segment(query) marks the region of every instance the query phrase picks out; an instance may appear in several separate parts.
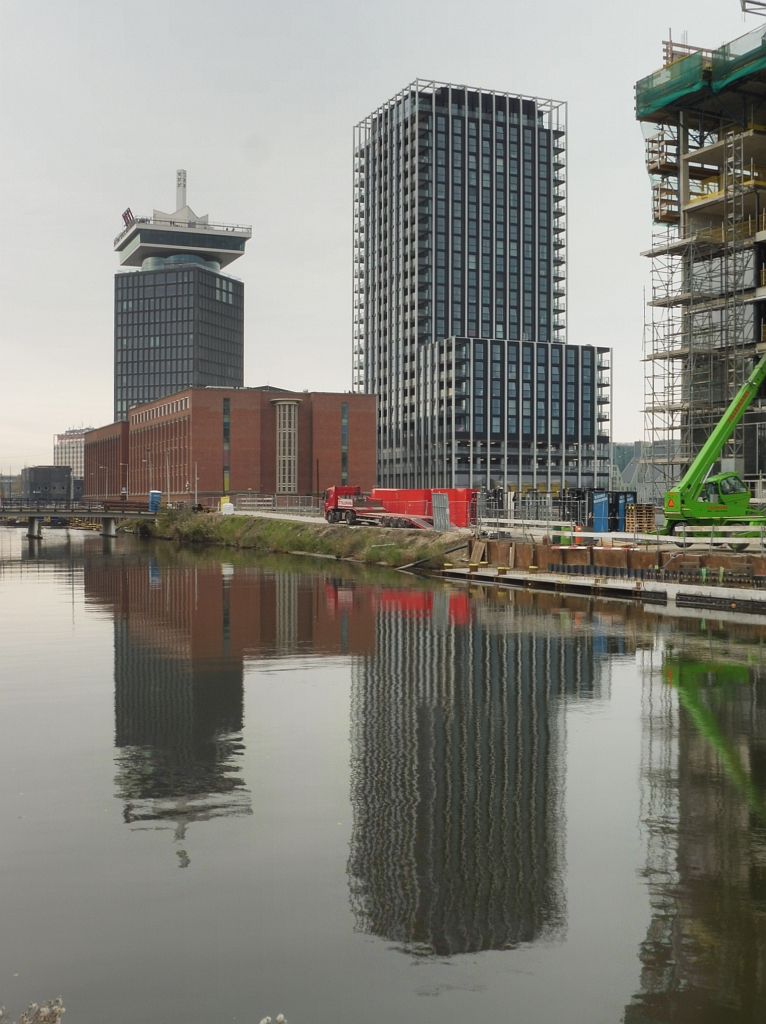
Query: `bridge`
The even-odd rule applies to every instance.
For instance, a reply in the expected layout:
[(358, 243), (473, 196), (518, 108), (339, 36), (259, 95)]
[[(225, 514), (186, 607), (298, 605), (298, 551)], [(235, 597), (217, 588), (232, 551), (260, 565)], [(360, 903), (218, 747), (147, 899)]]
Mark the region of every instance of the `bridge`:
[(34, 502), (25, 502), (3, 501), (0, 505), (0, 526), (27, 519), (27, 537), (34, 540), (41, 538), (44, 519), (52, 518), (68, 522), (85, 519), (101, 521), (101, 535), (107, 537), (115, 537), (117, 522), (129, 519), (155, 519), (156, 513), (147, 510), (144, 502), (140, 507), (134, 504), (119, 501), (104, 503)]

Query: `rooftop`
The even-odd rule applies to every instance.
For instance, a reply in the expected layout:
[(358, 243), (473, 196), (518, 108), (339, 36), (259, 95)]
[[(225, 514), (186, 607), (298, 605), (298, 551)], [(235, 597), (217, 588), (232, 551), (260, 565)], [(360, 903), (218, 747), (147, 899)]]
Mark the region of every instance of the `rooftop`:
[(223, 268), (244, 253), (246, 241), (252, 237), (252, 228), (248, 225), (210, 222), (208, 215), (198, 216), (186, 202), (186, 171), (178, 170), (176, 181), (176, 209), (172, 214), (154, 209), (152, 216), (135, 217), (129, 208), (123, 213), (124, 229), (114, 238), (114, 250), (119, 254), (121, 266), (141, 266), (147, 258), (187, 254), (213, 260)]
[(384, 112), (402, 102), (416, 97), (420, 100), (428, 98), (445, 90), (449, 90), (491, 97), (501, 97), (535, 104), (541, 113), (556, 111), (562, 115), (566, 107), (565, 101), (530, 96), (504, 91), (455, 83), (448, 83), (435, 80), (418, 78), (412, 81), (401, 90), (383, 103), (374, 111), (360, 122), (356, 128), (369, 127), (374, 120)]

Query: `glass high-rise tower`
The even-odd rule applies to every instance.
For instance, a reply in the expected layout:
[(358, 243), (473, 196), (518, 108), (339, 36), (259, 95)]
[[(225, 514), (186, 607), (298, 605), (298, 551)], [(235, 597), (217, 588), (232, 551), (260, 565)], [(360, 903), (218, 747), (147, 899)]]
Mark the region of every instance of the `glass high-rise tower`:
[(114, 419), (125, 420), (130, 406), (152, 401), (186, 388), (210, 386), (241, 387), (244, 382), (244, 288), (242, 282), (221, 272), (244, 252), (252, 233), (250, 226), (211, 224), (207, 215), (198, 217), (186, 202), (186, 171), (177, 171), (176, 210), (171, 215), (154, 209), (152, 217), (135, 218), (129, 209), (123, 215), (126, 227), (113, 243), (122, 267), (138, 268), (138, 272), (115, 274), (114, 379)]
[(566, 345), (566, 110), (565, 103), (417, 79), (356, 126), (354, 140), (354, 388), (378, 395), (379, 482), (385, 485), (437, 485), (547, 488), (608, 485), (611, 378), (608, 349)]

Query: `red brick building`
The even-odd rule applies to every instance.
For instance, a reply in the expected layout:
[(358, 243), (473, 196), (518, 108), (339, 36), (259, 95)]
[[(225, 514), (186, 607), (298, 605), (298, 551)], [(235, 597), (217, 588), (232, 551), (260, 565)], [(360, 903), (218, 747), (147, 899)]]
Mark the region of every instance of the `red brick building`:
[[(305, 495), (318, 493), (332, 484), (349, 482), (368, 489), (376, 483), (376, 397), (352, 393), (292, 392), (272, 387), (234, 389), (220, 388), (190, 389), (129, 410), (128, 424), (113, 424), (86, 435), (86, 497), (118, 498), (121, 486), (126, 485), (129, 497), (147, 496), (149, 490), (160, 490), (170, 502), (198, 500), (208, 504), (223, 496), (244, 492)], [(109, 463), (103, 441), (122, 426), (127, 429), (127, 458), (112, 452), (111, 472), (97, 469)], [(129, 475), (124, 483), (118, 469), (127, 462)], [(88, 477), (89, 465), (96, 473)]]
[(118, 422), (86, 432), (84, 440), (83, 483), (83, 500), (97, 499), (109, 496), (115, 498), (126, 492), (129, 484), (128, 445), (128, 424), (124, 422)]

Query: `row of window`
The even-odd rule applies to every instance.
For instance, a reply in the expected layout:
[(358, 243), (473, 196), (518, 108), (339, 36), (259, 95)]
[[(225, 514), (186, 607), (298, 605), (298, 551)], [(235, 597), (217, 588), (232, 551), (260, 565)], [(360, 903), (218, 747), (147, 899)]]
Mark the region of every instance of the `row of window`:
[(162, 270), (154, 271), (135, 271), (118, 273), (115, 278), (118, 291), (140, 291), (158, 284), (189, 284), (194, 282), (197, 273), (191, 269), (182, 271), (176, 270)]
[(479, 138), (482, 152), (489, 154), (494, 140), (496, 150), (504, 151), (507, 138), (510, 155), (518, 159), (520, 141), (523, 146), (522, 155), (531, 157), (534, 144), (543, 155), (551, 149), (558, 153), (564, 152), (564, 133), (540, 123), (524, 126), (521, 132), (512, 122), (512, 129), (507, 131), (505, 119), (499, 117), (495, 121), (473, 117), (464, 118), (459, 113), (449, 117), (444, 113), (437, 112), (435, 122), (430, 112), (424, 110), (419, 116), (417, 126), (412, 122), (409, 131), (402, 134), (394, 124), (382, 125), (380, 131), (372, 134), (355, 150), (355, 172), (361, 176), (368, 171), (373, 157), (392, 165), (400, 163), (408, 157), (432, 142), (435, 130), (437, 140), (444, 139), (450, 129), (454, 137), (467, 138), (469, 147), (479, 150)]
[(187, 397), (164, 403), (151, 409), (143, 410), (140, 412), (131, 415), (131, 423), (140, 423), (163, 417), (172, 414), (188, 410), (192, 401), (188, 395)]
[(118, 315), (132, 312), (133, 316), (126, 318), (128, 322), (135, 319), (135, 314), (140, 312), (156, 315), (161, 312), (168, 312), (191, 308), (194, 303), (192, 294), (180, 296), (162, 297), (149, 296), (133, 299), (115, 300), (115, 311)]
[(188, 372), (179, 369), (179, 372), (171, 376), (148, 373), (131, 375), (130, 379), (117, 380), (117, 391), (120, 396), (136, 400), (142, 399), (149, 387), (153, 391), (159, 390), (164, 394), (180, 391), (192, 386), (193, 375), (190, 369)]
[(203, 330), (204, 326), (211, 325), (215, 331), (228, 329), (242, 332), (243, 310), (224, 311), (219, 307), (203, 305), (194, 308), (182, 306), (168, 306), (154, 310), (148, 309), (132, 313), (118, 312), (114, 316), (117, 331), (144, 330), (157, 324), (189, 323), (197, 317), (200, 325), (198, 329)]
[(228, 357), (242, 352), (241, 340), (230, 333), (223, 337), (197, 337), (195, 345), (193, 335), (177, 331), (166, 331), (161, 333), (131, 334), (120, 334), (115, 341), (118, 358), (123, 354), (128, 358), (138, 353), (156, 350), (163, 354), (172, 353), (219, 352)]
[(146, 277), (142, 274), (120, 275), (116, 278), (116, 303), (128, 304), (125, 308), (134, 309), (147, 300), (172, 300), (177, 303), (181, 302), (213, 300), (231, 302), (231, 298), (221, 299), (222, 294), (241, 300), (244, 291), (242, 283), (226, 277), (206, 273), (196, 281), (176, 283), (170, 279), (176, 275)]

